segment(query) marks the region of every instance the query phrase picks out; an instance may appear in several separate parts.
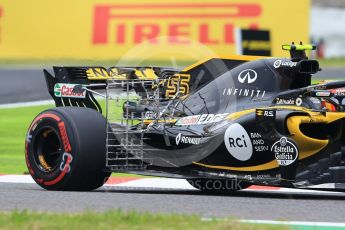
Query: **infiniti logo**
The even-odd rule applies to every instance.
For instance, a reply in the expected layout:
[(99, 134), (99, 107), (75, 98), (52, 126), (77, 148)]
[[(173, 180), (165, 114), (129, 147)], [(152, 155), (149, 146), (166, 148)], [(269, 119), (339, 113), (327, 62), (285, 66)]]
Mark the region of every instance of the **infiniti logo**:
[(241, 83), (246, 83), (250, 84), (254, 82), (255, 82), (256, 78), (257, 80), (257, 75), (256, 71), (255, 71), (251, 69), (247, 69), (242, 71), (241, 71), (238, 76), (238, 81)]

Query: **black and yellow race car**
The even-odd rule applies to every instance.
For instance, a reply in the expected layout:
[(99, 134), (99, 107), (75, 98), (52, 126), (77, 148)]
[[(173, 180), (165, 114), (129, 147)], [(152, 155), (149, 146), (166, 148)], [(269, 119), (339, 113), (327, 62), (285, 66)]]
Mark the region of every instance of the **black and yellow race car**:
[(291, 58), (269, 58), (246, 56), (236, 56), (224, 58), (210, 58), (183, 69), (156, 67), (112, 67), (108, 69), (101, 67), (54, 67), (54, 76), (44, 69), (48, 90), (55, 101), (57, 107), (42, 112), (33, 121), (28, 130), (26, 141), (26, 162), (30, 173), (39, 186), (49, 190), (93, 190), (103, 185), (112, 172), (120, 172), (187, 179), (195, 187), (204, 191), (232, 191), (242, 189), (254, 184), (297, 188), (330, 189), (345, 189), (345, 131), (345, 111), (342, 101), (345, 96), (345, 80), (311, 85), (311, 76), (320, 70), (318, 61), (307, 59), (306, 50), (316, 49), (314, 45), (284, 45), (283, 49), (290, 51)]

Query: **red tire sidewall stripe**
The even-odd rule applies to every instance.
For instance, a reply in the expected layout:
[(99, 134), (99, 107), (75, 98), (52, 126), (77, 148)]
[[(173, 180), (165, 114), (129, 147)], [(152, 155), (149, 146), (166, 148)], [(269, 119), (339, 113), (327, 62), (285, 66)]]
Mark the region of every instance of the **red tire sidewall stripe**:
[(62, 121), (58, 123), (59, 130), (62, 140), (64, 146), (65, 152), (71, 153), (72, 149), (71, 148), (70, 142), (67, 134), (66, 128), (64, 122), (63, 123)]
[(52, 114), (48, 114), (48, 113), (46, 114), (42, 114), (35, 118), (35, 119), (31, 124), (29, 130), (30, 132), (32, 128), (39, 120), (40, 120), (44, 118), (51, 118), (57, 121), (58, 122), (62, 121), (61, 120), (60, 117), (56, 116), (58, 115)]
[[(58, 116), (54, 114), (46, 113), (47, 114), (42, 114), (35, 118), (33, 122), (31, 124), (28, 130), (28, 136), (34, 125), (38, 123), (37, 122), (44, 118), (51, 118), (57, 121), (58, 122), (61, 120)], [(28, 143), (26, 138), (25, 145), (25, 158), (28, 169), (31, 175), (35, 175), (35, 173), (32, 169), (31, 165), (28, 159)]]
[[(69, 139), (66, 129), (65, 124), (61, 119), (60, 117), (54, 114), (49, 113), (43, 114), (42, 114), (37, 117), (36, 118), (32, 123), (30, 126), (29, 130), (29, 134), (34, 125), (41, 120), (45, 118), (51, 118), (57, 121), (59, 130), (64, 147), (65, 151), (71, 154), (72, 150)], [(48, 186), (51, 186), (56, 184), (60, 182), (65, 176), (68, 172), (68, 168), (66, 166), (63, 171), (54, 179), (50, 181), (44, 181), (43, 179), (35, 178), (38, 182)], [(31, 167), (28, 158), (28, 143), (26, 140), (26, 159), (27, 165), (31, 174), (31, 175), (35, 175), (34, 172)], [(71, 158), (67, 158), (66, 165), (70, 164), (72, 160)]]
[[(61, 181), (64, 177), (66, 174), (68, 170), (68, 169), (66, 166), (65, 168), (62, 172), (58, 177), (51, 181), (44, 181), (43, 183), (44, 185), (48, 185), (49, 186), (54, 185)], [(72, 158), (68, 158), (66, 164), (67, 165), (69, 165), (72, 160), (70, 159)]]

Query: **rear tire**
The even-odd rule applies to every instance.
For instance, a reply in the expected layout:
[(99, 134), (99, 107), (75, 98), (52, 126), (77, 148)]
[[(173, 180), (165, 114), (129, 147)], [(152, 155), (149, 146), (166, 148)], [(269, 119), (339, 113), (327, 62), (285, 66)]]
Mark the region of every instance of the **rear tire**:
[(31, 175), (38, 185), (48, 190), (87, 191), (99, 188), (106, 182), (111, 173), (105, 171), (106, 159), (106, 119), (99, 113), (94, 110), (88, 108), (66, 107), (61, 107), (46, 110), (41, 113), (34, 119), (29, 128), (26, 140), (26, 152), (25, 156), (28, 169)]

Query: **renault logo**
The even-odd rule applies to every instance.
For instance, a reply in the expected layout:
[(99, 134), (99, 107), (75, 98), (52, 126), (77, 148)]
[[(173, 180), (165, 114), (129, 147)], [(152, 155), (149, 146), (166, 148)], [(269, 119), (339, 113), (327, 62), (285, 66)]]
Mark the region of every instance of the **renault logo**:
[(179, 145), (182, 135), (180, 132), (176, 137), (175, 142), (176, 140), (176, 145)]
[(238, 81), (241, 83), (246, 83), (250, 84), (254, 82), (257, 78), (257, 74), (254, 70), (250, 69), (246, 69), (246, 70), (241, 71), (238, 76)]

